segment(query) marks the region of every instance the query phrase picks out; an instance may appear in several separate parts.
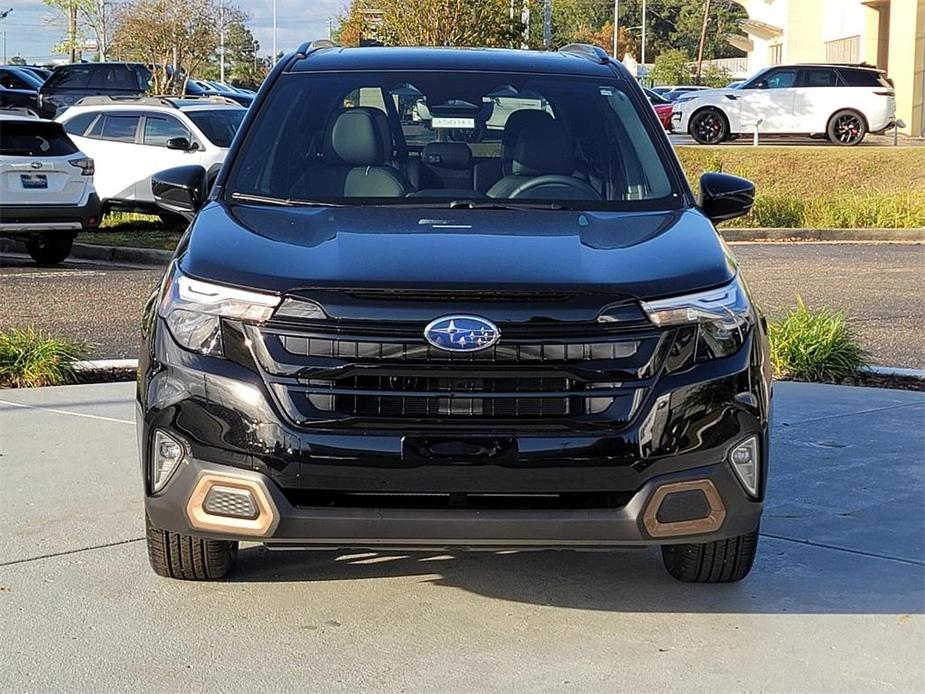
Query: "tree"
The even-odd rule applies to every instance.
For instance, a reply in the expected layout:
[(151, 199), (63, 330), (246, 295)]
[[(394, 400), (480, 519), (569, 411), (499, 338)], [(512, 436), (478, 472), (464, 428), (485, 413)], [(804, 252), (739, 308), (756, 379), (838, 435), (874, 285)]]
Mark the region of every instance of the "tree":
[(72, 11), (76, 11), (77, 21), (73, 35), (69, 32), (61, 42), (56, 46), (56, 50), (63, 52), (80, 51), (85, 39), (92, 38), (96, 40), (100, 59), (106, 60), (110, 44), (109, 39), (111, 31), (111, 13), (107, 6), (111, 4), (102, 0), (42, 0), (45, 5), (58, 11), (65, 20)]
[[(219, 18), (221, 14), (219, 0), (130, 0), (119, 8), (113, 44), (125, 58), (134, 59), (153, 65), (151, 89), (156, 94), (183, 94), (187, 76), (196, 74), (214, 57), (219, 41)], [(224, 15), (227, 22), (238, 21), (243, 23), (245, 16), (238, 8), (225, 2)], [(174, 66), (174, 72), (167, 69)]]
[(655, 60), (649, 77), (654, 85), (674, 85), (685, 84), (690, 81), (690, 71), (688, 65), (690, 59), (684, 51), (676, 49), (663, 50)]
[(485, 46), (508, 47), (519, 44), (523, 33), (523, 26), (517, 13), (511, 18), (509, 0), (417, 0), (411, 2), (405, 0), (353, 0), (335, 33), (345, 45), (358, 45), (364, 41), (375, 40), (387, 45), (464, 46)]

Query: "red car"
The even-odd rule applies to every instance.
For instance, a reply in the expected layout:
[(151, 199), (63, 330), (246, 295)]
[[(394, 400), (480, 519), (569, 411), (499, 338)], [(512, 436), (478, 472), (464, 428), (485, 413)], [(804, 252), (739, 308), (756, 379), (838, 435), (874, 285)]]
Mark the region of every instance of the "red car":
[(646, 89), (644, 90), (652, 105), (662, 125), (666, 131), (670, 131), (671, 127), (671, 121), (672, 103), (651, 90)]

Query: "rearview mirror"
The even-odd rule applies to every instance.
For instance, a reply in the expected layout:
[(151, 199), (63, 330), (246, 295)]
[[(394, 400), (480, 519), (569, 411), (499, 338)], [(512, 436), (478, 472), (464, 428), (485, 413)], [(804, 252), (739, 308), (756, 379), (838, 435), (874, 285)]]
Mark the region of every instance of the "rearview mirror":
[(749, 180), (728, 174), (720, 173), (706, 173), (700, 179), (701, 194), (700, 199), (700, 207), (704, 214), (715, 223), (744, 215), (749, 212), (754, 202), (755, 190), (754, 184)]
[(206, 171), (204, 167), (197, 165), (189, 165), (168, 169), (157, 173), (152, 176), (152, 190), (156, 205), (164, 210), (181, 215), (188, 220), (192, 220), (196, 213), (202, 206), (207, 195), (206, 182)]

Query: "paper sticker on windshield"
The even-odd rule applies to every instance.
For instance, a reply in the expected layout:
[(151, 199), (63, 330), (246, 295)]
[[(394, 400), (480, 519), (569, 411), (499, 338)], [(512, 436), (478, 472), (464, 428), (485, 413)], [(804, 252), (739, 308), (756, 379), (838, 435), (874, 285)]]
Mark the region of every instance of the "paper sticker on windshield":
[(434, 116), (432, 119), (432, 128), (439, 128), (466, 129), (475, 129), (475, 118), (459, 117), (440, 117)]

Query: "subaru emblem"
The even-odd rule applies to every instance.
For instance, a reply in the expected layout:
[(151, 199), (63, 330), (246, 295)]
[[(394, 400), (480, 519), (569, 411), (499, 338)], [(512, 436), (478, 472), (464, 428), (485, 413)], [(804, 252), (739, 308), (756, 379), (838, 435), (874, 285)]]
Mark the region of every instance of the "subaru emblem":
[(496, 325), (486, 319), (469, 315), (453, 315), (439, 318), (427, 325), (424, 332), (426, 340), (432, 345), (443, 350), (461, 352), (467, 352), (483, 350), (495, 344), (500, 339), (500, 332)]
[(32, 169), (41, 169), (44, 165), (40, 162), (32, 162), (30, 165)]

